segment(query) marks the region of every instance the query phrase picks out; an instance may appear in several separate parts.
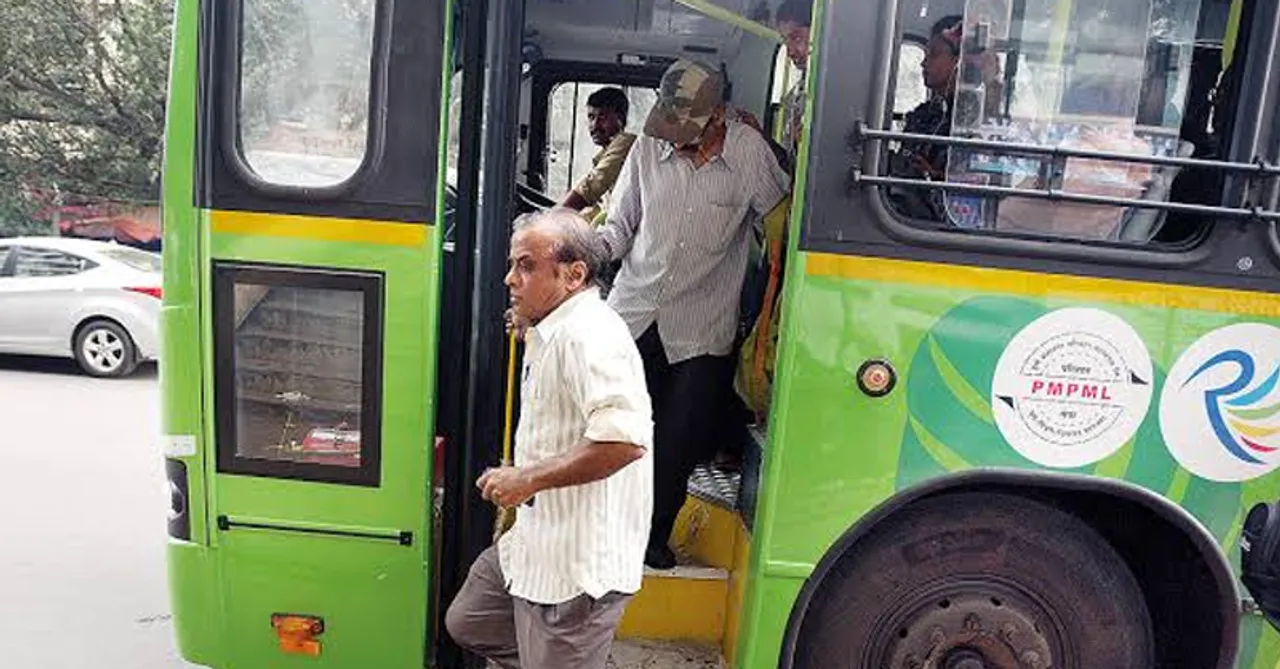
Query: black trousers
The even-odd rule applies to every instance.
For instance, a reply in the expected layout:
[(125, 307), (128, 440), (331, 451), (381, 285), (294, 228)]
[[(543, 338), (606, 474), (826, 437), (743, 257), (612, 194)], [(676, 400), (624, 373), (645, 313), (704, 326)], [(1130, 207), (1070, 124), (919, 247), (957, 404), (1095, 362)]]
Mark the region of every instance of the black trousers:
[(701, 356), (673, 364), (668, 361), (655, 323), (636, 342), (643, 361), (654, 417), (654, 503), (649, 545), (655, 548), (667, 546), (678, 514), (686, 498), (688, 481), (696, 465), (713, 460), (719, 444), (716, 436), (726, 434), (717, 428), (725, 415), (724, 406), (731, 388), (733, 368), (730, 357)]

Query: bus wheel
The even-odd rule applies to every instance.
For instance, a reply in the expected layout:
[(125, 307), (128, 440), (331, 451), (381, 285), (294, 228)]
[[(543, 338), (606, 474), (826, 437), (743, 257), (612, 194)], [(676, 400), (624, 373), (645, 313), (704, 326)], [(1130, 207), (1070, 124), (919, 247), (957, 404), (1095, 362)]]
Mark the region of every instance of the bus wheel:
[(966, 492), (925, 499), (899, 511), (852, 546), (836, 563), (818, 587), (799, 631), (794, 667), (812, 669), (840, 666), (864, 669), (1044, 669), (1070, 667), (1146, 668), (1153, 665), (1153, 629), (1140, 586), (1118, 553), (1093, 529), (1076, 517), (1049, 505), (1011, 494)]

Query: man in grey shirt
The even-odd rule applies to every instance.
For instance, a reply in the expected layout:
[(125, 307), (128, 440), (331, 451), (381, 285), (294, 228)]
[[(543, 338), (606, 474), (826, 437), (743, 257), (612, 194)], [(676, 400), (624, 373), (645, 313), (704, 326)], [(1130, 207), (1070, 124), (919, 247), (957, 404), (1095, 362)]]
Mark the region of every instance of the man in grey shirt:
[(741, 293), (753, 227), (783, 199), (789, 180), (761, 133), (743, 124), (726, 120), (722, 80), (717, 71), (704, 64), (681, 60), (671, 66), (662, 79), (658, 99), (617, 180), (608, 217), (600, 231), (613, 259), (623, 261), (608, 302), (626, 323), (641, 352), (654, 411), (654, 510), (645, 564), (662, 570), (676, 565), (668, 542), (694, 467), (715, 455), (716, 421), (724, 415), (734, 367), (731, 355), (736, 333)]

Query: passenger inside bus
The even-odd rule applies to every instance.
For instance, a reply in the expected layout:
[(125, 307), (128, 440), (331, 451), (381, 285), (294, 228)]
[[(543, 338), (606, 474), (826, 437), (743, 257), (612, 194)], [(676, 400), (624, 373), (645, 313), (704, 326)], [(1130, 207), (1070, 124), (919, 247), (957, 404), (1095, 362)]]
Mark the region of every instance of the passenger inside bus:
[[(907, 113), (903, 131), (916, 134), (950, 136), (952, 115), (960, 59), (963, 16), (950, 15), (940, 19), (931, 27), (920, 72), (929, 98)], [(914, 179), (939, 180), (945, 177), (948, 153), (946, 146), (919, 141), (903, 141), (897, 151), (890, 152), (890, 174)], [(939, 221), (945, 220), (944, 194), (940, 191), (911, 188), (893, 188), (890, 193), (890, 202), (904, 214), (916, 218)]]
[[(776, 28), (783, 38), (787, 56), (795, 68), (802, 74), (807, 72), (811, 37), (812, 0), (786, 0), (777, 10), (774, 17)], [(805, 77), (800, 75), (782, 99), (783, 117), (781, 131), (781, 143), (786, 152), (787, 160), (784, 168), (794, 173), (801, 134), (805, 100)]]
[(600, 224), (608, 207), (608, 198), (624, 162), (636, 138), (635, 134), (626, 131), (629, 108), (629, 102), (624, 91), (616, 87), (607, 87), (596, 91), (589, 96), (586, 103), (588, 128), (592, 141), (601, 149), (592, 159), (592, 168), (561, 201), (561, 205), (579, 212), (586, 220)]

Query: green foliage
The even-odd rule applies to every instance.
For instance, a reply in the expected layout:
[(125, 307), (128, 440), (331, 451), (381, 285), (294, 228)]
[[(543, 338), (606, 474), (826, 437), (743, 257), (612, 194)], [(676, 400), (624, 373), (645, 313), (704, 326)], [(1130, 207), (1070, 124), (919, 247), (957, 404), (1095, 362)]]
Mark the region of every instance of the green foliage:
[(168, 65), (173, 15), (171, 0), (0, 0), (0, 13), (6, 24), (0, 32), (0, 235), (18, 227), (48, 228), (48, 222), (32, 223), (22, 219), (47, 202), (33, 201), (23, 193), (63, 193), (67, 199), (111, 199), (129, 201), (154, 201), (158, 199)]

